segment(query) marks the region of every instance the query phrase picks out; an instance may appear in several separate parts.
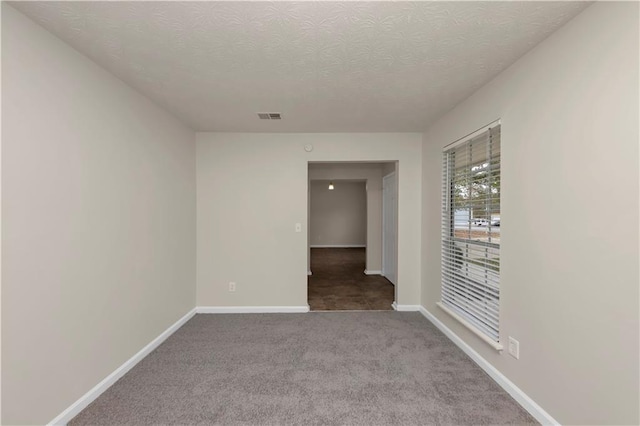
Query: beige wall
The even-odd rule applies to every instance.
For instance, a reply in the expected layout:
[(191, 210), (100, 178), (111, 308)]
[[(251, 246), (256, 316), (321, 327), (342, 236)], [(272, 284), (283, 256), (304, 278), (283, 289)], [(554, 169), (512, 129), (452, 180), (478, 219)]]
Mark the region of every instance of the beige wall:
[[(197, 133), (198, 248), (197, 275), (197, 304), (203, 306), (307, 306), (307, 194), (308, 162), (363, 161), (374, 162), (400, 160), (399, 253), (398, 304), (418, 304), (420, 283), (420, 237), (421, 135), (413, 133), (365, 134), (307, 134)], [(228, 281), (237, 282), (237, 292), (228, 292)], [(314, 144), (314, 150), (308, 154), (304, 149), (304, 144)], [(294, 232), (295, 223), (302, 223), (302, 233)]]
[(314, 163), (309, 165), (308, 176), (310, 180), (315, 179), (364, 179), (366, 183), (366, 212), (367, 216), (366, 233), (366, 271), (381, 271), (382, 266), (382, 167), (386, 164), (395, 164), (392, 163)]
[(366, 246), (367, 217), (367, 196), (364, 182), (353, 182), (341, 180), (334, 180), (334, 190), (328, 190), (329, 180), (310, 181), (311, 200), (310, 213), (311, 246)]
[[(638, 3), (596, 3), (566, 25), (507, 70), (432, 126), (424, 136), (423, 157), (423, 305), (562, 424), (639, 424), (638, 231), (638, 139), (638, 76)], [(520, 359), (496, 352), (434, 305), (440, 298), (440, 165), (443, 146), (498, 118), (502, 119), (501, 298), (501, 341), (511, 335), (520, 341)]]
[(54, 418), (195, 306), (195, 160), (194, 133), (102, 69), (4, 3), (2, 7), (2, 264), (2, 424), (42, 424)]

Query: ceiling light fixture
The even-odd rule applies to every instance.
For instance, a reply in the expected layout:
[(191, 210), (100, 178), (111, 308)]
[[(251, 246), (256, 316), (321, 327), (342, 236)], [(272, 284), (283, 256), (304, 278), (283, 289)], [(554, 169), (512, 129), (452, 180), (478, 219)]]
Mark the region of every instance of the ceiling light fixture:
[(332, 182), (330, 182), (328, 188), (330, 190), (334, 190), (334, 186)]

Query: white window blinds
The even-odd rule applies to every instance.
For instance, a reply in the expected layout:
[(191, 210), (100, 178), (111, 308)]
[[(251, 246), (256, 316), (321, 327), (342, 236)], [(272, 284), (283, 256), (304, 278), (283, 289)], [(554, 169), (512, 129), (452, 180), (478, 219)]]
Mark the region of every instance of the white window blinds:
[(499, 344), (500, 253), (500, 125), (497, 124), (444, 151), (443, 156), (442, 245), (442, 305), (451, 310), (492, 341)]

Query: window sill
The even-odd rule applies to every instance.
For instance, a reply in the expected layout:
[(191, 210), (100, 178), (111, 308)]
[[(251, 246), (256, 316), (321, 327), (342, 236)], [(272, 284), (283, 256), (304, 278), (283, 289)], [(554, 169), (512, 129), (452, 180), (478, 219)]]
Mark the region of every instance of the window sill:
[(467, 328), (486, 343), (496, 350), (500, 351), (504, 350), (504, 346), (492, 340), (488, 337), (479, 331), (470, 323), (462, 317), (440, 302), (435, 304), (445, 312), (449, 315), (455, 319)]

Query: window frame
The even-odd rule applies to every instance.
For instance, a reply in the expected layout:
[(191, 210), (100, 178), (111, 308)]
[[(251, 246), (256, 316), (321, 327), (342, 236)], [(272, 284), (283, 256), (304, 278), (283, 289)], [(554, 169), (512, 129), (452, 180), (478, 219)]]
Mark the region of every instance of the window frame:
[[(488, 198), (487, 214), (490, 222), (495, 199), (492, 193), (490, 180), (496, 170), (500, 180), (501, 119), (489, 124), (443, 148), (443, 159), (441, 249), (441, 298), (437, 306), (468, 328), (484, 341), (498, 351), (504, 350), (500, 337), (500, 243), (491, 242), (491, 226), (488, 232), (488, 241), (484, 242), (473, 238), (471, 230), (472, 209), (468, 205), (469, 231), (467, 238), (456, 237), (457, 206), (454, 198), (455, 172), (452, 162), (456, 154), (463, 154), (467, 149), (470, 155), (475, 144), (486, 144), (487, 154), (486, 161), (488, 191), (484, 197)], [(485, 253), (484, 262), (478, 262), (469, 253), (476, 255), (484, 249)], [(473, 176), (473, 161), (465, 165), (472, 170), (464, 172), (466, 177)], [(501, 190), (497, 191), (497, 206), (500, 211)], [(493, 144), (496, 144), (497, 155), (492, 155)]]

